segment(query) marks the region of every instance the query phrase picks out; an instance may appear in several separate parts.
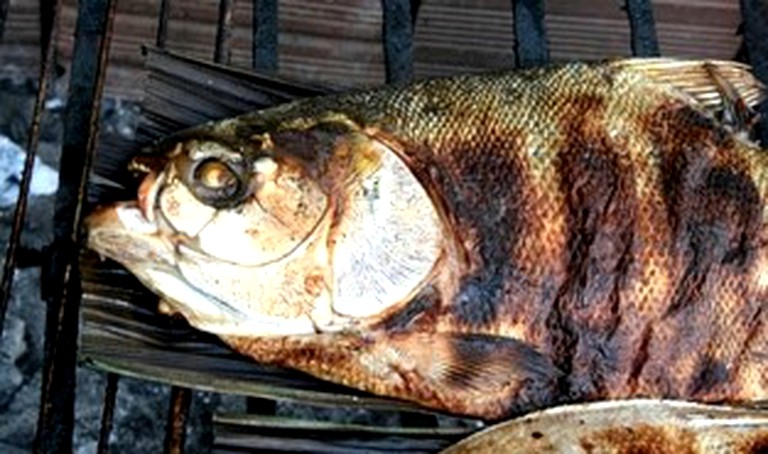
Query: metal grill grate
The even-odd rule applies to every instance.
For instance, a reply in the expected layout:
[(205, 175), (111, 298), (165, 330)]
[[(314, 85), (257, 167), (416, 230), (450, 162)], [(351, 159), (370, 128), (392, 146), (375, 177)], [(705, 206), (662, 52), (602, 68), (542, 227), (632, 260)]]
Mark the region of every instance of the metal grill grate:
[[(99, 107), (109, 53), (117, 0), (80, 0), (79, 5), (63, 145), (59, 189), (56, 199), (55, 238), (46, 255), (48, 259), (44, 265), (46, 280), (44, 292), (48, 307), (44, 377), (38, 430), (37, 449), (41, 452), (70, 452), (72, 447), (75, 378), (79, 312), (82, 292), (78, 269), (79, 234), (89, 174), (93, 160), (99, 128)], [(41, 113), (53, 60), (54, 33), (62, 0), (40, 3), (47, 8), (42, 16), (42, 54), (39, 89), (27, 146), (27, 155), (0, 287), (0, 330), (10, 295), (13, 273), (20, 256), (19, 241), (26, 208), (33, 161), (39, 141)], [(411, 80), (414, 27), (421, 2), (417, 0), (382, 0), (383, 20), (383, 43), (387, 83)], [(513, 7), (516, 64), (521, 67), (546, 63), (548, 57), (543, 0), (513, 0)], [(252, 65), (257, 71), (274, 72), (277, 68), (277, 0), (253, 0)], [(760, 78), (768, 81), (768, 7), (761, 0), (741, 0), (745, 31), (745, 52)], [(631, 34), (631, 49), (635, 56), (656, 56), (659, 51), (651, 2), (647, 0), (626, 0), (626, 11)], [(185, 427), (192, 392), (187, 388), (174, 386), (171, 394), (165, 443), (165, 452), (178, 453), (183, 451)], [(233, 0), (220, 0), (213, 61), (226, 64), (230, 58)], [(107, 382), (98, 452), (107, 452), (119, 375), (110, 372)], [(168, 29), (170, 0), (159, 0), (156, 44), (161, 49), (165, 46)], [(0, 0), (0, 41), (4, 31), (10, 0)], [(766, 137), (768, 128), (762, 127), (762, 137)]]

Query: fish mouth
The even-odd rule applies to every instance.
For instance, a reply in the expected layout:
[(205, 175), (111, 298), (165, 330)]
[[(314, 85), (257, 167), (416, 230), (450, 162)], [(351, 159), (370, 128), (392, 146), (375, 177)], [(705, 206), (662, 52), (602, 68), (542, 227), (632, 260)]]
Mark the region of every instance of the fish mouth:
[[(172, 310), (163, 312), (180, 313), (194, 328), (220, 335), (243, 336), (252, 336), (256, 333), (262, 336), (273, 336), (315, 333), (315, 326), (312, 320), (305, 317), (294, 319), (271, 315), (258, 311), (244, 310), (207, 292), (188, 280), (179, 267), (180, 256), (189, 256), (188, 236), (174, 233), (155, 210), (157, 196), (164, 177), (160, 174), (149, 174), (141, 184), (137, 200), (119, 202), (109, 205), (98, 207), (84, 220), (84, 227), (87, 233), (86, 247), (123, 265), (146, 287), (159, 296)], [(218, 258), (207, 255), (212, 260), (222, 261)]]
[(220, 335), (247, 336), (256, 333), (267, 336), (271, 335), (304, 334), (314, 332), (314, 325), (310, 319), (291, 320), (264, 314), (249, 314), (200, 289), (186, 279), (177, 266), (174, 242), (162, 235), (156, 225), (144, 217), (139, 202), (134, 201), (118, 203), (96, 209), (85, 221), (87, 232), (87, 246), (102, 255), (111, 258), (126, 267), (144, 285), (159, 295), (171, 308), (171, 312), (177, 312), (184, 316), (190, 324), (198, 329)]

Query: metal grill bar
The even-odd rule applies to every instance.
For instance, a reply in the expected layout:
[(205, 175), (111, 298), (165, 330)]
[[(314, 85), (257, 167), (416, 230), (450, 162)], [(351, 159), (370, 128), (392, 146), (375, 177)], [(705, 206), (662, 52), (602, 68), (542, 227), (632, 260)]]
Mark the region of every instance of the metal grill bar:
[(168, 31), (168, 26), (170, 11), (170, 0), (160, 0), (160, 3), (158, 13), (158, 24), (156, 38), (156, 44), (158, 48), (164, 48), (166, 43)]
[(653, 8), (650, 0), (626, 0), (626, 8), (629, 21), (631, 36), (631, 48), (634, 56), (643, 57), (650, 57), (659, 56), (660, 52), (653, 14)]
[(216, 63), (229, 64), (231, 49), (232, 21), (232, 15), (234, 7), (234, 0), (220, 0), (219, 7), (219, 12), (215, 45), (214, 60)]
[(119, 375), (110, 372), (107, 376), (107, 382), (105, 390), (99, 440), (98, 445), (98, 454), (106, 454), (109, 450), (109, 441), (113, 424), (114, 409), (116, 401), (116, 396), (118, 389)]
[(515, 63), (518, 68), (530, 67), (546, 63), (549, 59), (549, 55), (546, 37), (546, 29), (544, 20), (545, 14), (545, 6), (543, 0), (513, 0), (514, 40)]
[[(54, 23), (57, 19), (58, 0), (54, 1), (40, 1), (39, 4), (40, 42), (41, 62), (45, 60), (48, 52), (48, 45), (51, 41), (51, 37), (55, 30)], [(54, 59), (55, 61), (56, 49), (55, 45), (53, 48)]]
[(252, 66), (254, 70), (269, 72), (276, 72), (278, 65), (277, 43), (278, 39), (278, 0), (253, 0), (252, 45)]
[[(28, 135), (27, 150), (19, 191), (19, 195), (15, 208), (9, 241), (7, 246), (2, 278), (0, 282), (0, 336), (2, 335), (5, 317), (11, 293), (14, 273), (16, 268), (21, 236), (27, 205), (35, 158), (39, 143), (41, 122), (48, 84), (49, 76), (52, 72), (54, 62), (55, 28), (60, 8), (60, 0), (54, 0), (48, 13), (48, 20), (49, 30), (41, 29), (41, 43), (43, 43), (37, 96), (34, 107), (33, 117)], [(5, 6), (0, 5), (0, 38), (2, 34), (2, 27), (4, 19), (2, 8), (7, 8), (7, 1)]]
[(187, 418), (192, 396), (190, 389), (173, 386), (171, 389), (171, 396), (166, 433), (165, 446), (165, 453), (170, 454), (182, 454), (184, 451)]
[(381, 4), (383, 12), (383, 33), (386, 83), (393, 83), (403, 82), (411, 80), (413, 75), (412, 63), (413, 45), (413, 34), (415, 19), (411, 17), (412, 7), (410, 0), (382, 0)]
[(9, 12), (9, 6), (10, 0), (0, 0), (0, 40), (2, 40), (4, 34), (5, 24), (7, 20), (8, 10)]
[(103, 89), (117, 0), (92, 0), (79, 2), (67, 108), (54, 221), (54, 241), (49, 272), (48, 309), (45, 344), (45, 362), (36, 443), (38, 452), (71, 452), (74, 420), (74, 400), (79, 311), (81, 292), (77, 260), (83, 209), (87, 182), (92, 162), (99, 129), (101, 93)]

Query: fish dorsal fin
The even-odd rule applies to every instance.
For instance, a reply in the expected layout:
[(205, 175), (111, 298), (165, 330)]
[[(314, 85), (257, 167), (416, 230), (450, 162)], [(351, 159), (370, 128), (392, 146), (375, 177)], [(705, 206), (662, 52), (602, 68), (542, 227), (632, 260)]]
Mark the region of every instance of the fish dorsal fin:
[(733, 61), (699, 60), (683, 60), (668, 58), (651, 58), (647, 59), (628, 59), (611, 62), (611, 66), (621, 69), (627, 69), (638, 72), (658, 83), (673, 87), (695, 105), (710, 113), (723, 123), (739, 131), (748, 130), (756, 120), (755, 108), (765, 97), (765, 87), (752, 73), (749, 65)]

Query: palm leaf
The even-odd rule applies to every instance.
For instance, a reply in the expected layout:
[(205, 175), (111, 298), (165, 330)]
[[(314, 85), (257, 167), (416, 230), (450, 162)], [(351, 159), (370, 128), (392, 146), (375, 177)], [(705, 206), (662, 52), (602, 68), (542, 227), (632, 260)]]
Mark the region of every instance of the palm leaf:
[(427, 453), (441, 450), (473, 432), (472, 428), (453, 427), (435, 428), (419, 428), (385, 427), (354, 424), (343, 424), (254, 415), (219, 415), (214, 418), (214, 451), (219, 453), (251, 451), (256, 452), (298, 452), (355, 454), (360, 453)]

